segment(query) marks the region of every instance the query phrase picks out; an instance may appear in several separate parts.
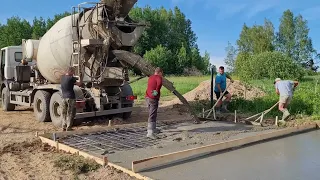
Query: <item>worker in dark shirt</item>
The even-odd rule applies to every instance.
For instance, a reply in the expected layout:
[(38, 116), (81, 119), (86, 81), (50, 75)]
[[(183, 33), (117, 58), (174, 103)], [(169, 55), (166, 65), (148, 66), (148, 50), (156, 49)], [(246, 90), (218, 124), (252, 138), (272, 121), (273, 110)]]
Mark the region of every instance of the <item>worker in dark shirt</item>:
[(75, 110), (75, 104), (76, 98), (75, 93), (73, 89), (75, 84), (79, 86), (81, 85), (75, 80), (77, 80), (74, 76), (75, 71), (74, 67), (69, 67), (66, 74), (62, 76), (61, 81), (61, 87), (63, 100), (62, 105), (62, 111), (63, 121), (62, 126), (63, 130), (70, 130), (73, 119), (73, 114)]
[(154, 75), (150, 76), (148, 82), (146, 93), (146, 100), (148, 107), (149, 113), (148, 124), (147, 133), (147, 137), (152, 138), (156, 138), (155, 134), (159, 133), (159, 131), (156, 127), (157, 112), (159, 103), (160, 96), (160, 92), (162, 85), (162, 80), (163, 72), (161, 68), (157, 67), (155, 70), (155, 71)]

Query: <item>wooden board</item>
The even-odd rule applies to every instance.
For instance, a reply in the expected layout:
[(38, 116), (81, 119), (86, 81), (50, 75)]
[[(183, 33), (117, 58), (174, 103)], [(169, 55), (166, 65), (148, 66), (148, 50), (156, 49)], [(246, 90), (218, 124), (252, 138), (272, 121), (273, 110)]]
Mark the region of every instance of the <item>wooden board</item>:
[(94, 156), (82, 151), (76, 149), (58, 142), (59, 141), (54, 141), (41, 136), (39, 136), (39, 137), (43, 143), (46, 143), (51, 146), (56, 148), (58, 152), (60, 150), (67, 152), (68, 153), (76, 154), (82, 156), (86, 158), (95, 160), (98, 164), (105, 166), (108, 163), (106, 158), (102, 158)]
[(237, 147), (261, 141), (279, 137), (309, 130), (316, 129), (318, 124), (314, 123), (314, 124), (289, 128), (278, 130), (274, 132), (264, 133), (257, 135), (244, 138), (237, 139), (225, 142), (199, 147), (182, 151), (152, 157), (135, 161), (132, 162), (132, 172), (139, 172), (162, 166), (167, 165), (205, 155), (219, 151)]
[(152, 180), (152, 179), (146, 176), (142, 175), (138, 173), (135, 173), (130, 170), (107, 161), (107, 158), (102, 158), (94, 156), (82, 151), (76, 149), (58, 142), (59, 141), (54, 141), (45, 137), (41, 136), (37, 136), (41, 139), (42, 143), (45, 143), (51, 146), (56, 148), (58, 151), (61, 150), (70, 153), (79, 155), (84, 157), (85, 158), (91, 159), (95, 161), (99, 164), (103, 166), (107, 165), (114, 168), (124, 172), (138, 179), (147, 180)]

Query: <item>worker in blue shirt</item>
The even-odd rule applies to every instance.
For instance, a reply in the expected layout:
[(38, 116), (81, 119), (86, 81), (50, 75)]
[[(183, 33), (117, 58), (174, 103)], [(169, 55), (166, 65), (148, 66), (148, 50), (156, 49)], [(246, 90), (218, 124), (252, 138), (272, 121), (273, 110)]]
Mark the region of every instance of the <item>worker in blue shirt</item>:
[[(227, 106), (229, 103), (231, 99), (231, 94), (227, 91), (223, 94), (227, 87), (227, 77), (232, 83), (234, 82), (232, 78), (224, 72), (224, 68), (225, 67), (221, 66), (219, 68), (219, 72), (216, 76), (215, 81), (214, 93), (215, 92), (217, 100), (222, 96), (225, 96), (226, 98), (223, 102), (221, 97), (220, 101), (217, 104), (215, 108), (218, 114), (220, 111), (224, 112), (228, 112)], [(221, 107), (222, 105), (222, 109)]]

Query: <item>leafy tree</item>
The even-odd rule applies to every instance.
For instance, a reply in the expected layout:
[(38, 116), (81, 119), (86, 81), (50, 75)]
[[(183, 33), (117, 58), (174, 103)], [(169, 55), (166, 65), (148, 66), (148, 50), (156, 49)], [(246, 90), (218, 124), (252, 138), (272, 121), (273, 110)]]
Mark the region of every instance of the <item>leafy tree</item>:
[(277, 50), (284, 53), (288, 56), (292, 58), (293, 58), (295, 45), (296, 44), (295, 39), (295, 30), (294, 15), (290, 10), (286, 10), (283, 14), (280, 20), (279, 32), (277, 34)]
[(237, 44), (239, 48), (239, 52), (257, 54), (268, 51), (272, 51), (274, 48), (273, 44), (274, 40), (274, 29), (273, 25), (269, 20), (265, 19), (265, 22), (263, 26), (259, 25), (255, 25), (251, 27), (248, 27), (245, 23), (241, 32), (239, 40), (238, 39)]
[(295, 27), (295, 47), (293, 57), (297, 62), (302, 63), (308, 62), (312, 57), (312, 56), (315, 52), (314, 48), (313, 47), (312, 41), (308, 34), (309, 34), (309, 29), (307, 25), (307, 20), (304, 20), (302, 16), (300, 15), (299, 15), (294, 19)]
[(191, 60), (192, 66), (196, 67), (199, 71), (200, 70), (204, 67), (201, 55), (200, 54), (198, 47), (195, 47), (191, 49)]
[(188, 61), (186, 49), (184, 46), (182, 46), (179, 51), (177, 55), (177, 60), (179, 61), (176, 61), (177, 65), (175, 66), (179, 69), (177, 69), (177, 73), (182, 73), (184, 69), (184, 68), (188, 67)]
[(53, 19), (49, 18), (48, 17), (46, 27), (47, 31), (57, 22), (61, 19), (67, 16), (69, 16), (72, 14), (69, 12), (65, 12), (63, 13), (62, 13), (54, 15)]
[(228, 45), (225, 49), (227, 53), (227, 55), (225, 59), (224, 60), (225, 64), (227, 65), (229, 70), (231, 71), (229, 72), (234, 72), (235, 67), (235, 63), (237, 55), (237, 51), (235, 47), (229, 42), (228, 41)]
[(191, 21), (185, 17), (185, 16), (177, 6), (172, 10), (167, 10), (163, 7), (157, 9), (153, 9), (149, 6), (147, 6), (143, 8), (136, 7), (132, 9), (129, 15), (133, 19), (137, 21), (144, 21), (150, 24), (145, 31), (134, 48), (134, 52), (135, 52), (143, 56), (146, 52), (157, 47), (159, 45), (165, 47), (173, 53), (172, 59), (177, 60), (170, 67), (172, 70), (169, 72), (173, 74), (182, 73), (184, 68), (190, 68), (193, 66), (197, 67), (198, 70), (203, 71), (207, 68), (204, 64), (198, 48), (196, 42), (197, 38), (191, 27)]
[(307, 21), (301, 15), (295, 16), (290, 10), (286, 10), (283, 14), (280, 22), (279, 31), (277, 35), (277, 50), (286, 54), (290, 57), (296, 62), (301, 64), (305, 64), (312, 59), (316, 52), (313, 46), (311, 38), (309, 36), (309, 29), (307, 25)]
[[(178, 7), (168, 10), (163, 7), (152, 9), (149, 5), (143, 8), (135, 7), (130, 12), (130, 17), (135, 20), (147, 22), (148, 26), (137, 44), (133, 49), (134, 52), (146, 57), (154, 64), (163, 67), (168, 74), (182, 74), (185, 69), (197, 67), (195, 68), (204, 73), (209, 73), (210, 59), (209, 54), (206, 53), (204, 57), (201, 56), (196, 42), (197, 38), (192, 29), (192, 23)], [(72, 14), (68, 12), (63, 13), (57, 14), (52, 18), (44, 19), (41, 17), (35, 17), (32, 26), (26, 20), (22, 20), (18, 17), (13, 17), (8, 20), (7, 24), (1, 25), (0, 23), (0, 47), (12, 45), (21, 45), (21, 39), (39, 39), (56, 23), (63, 18)]]
[(241, 79), (246, 80), (254, 79), (273, 78), (271, 79), (278, 77), (286, 79), (287, 78), (300, 79), (304, 74), (304, 72), (299, 64), (296, 64), (291, 58), (280, 52), (273, 51), (275, 52), (264, 52), (256, 55), (252, 55), (243, 53), (238, 55), (236, 65), (237, 71)]
[(164, 71), (165, 73), (169, 73), (173, 70), (171, 65), (172, 65), (173, 60), (172, 59), (172, 54), (171, 50), (169, 50), (161, 45), (159, 45), (155, 48), (150, 50), (145, 53), (144, 58), (154, 66), (156, 66), (161, 67)]
[(22, 20), (21, 18), (17, 17), (12, 17), (8, 19), (7, 18), (7, 23), (6, 25), (2, 25), (0, 29), (0, 44), (1, 48), (3, 47), (10, 46), (14, 46), (21, 45), (22, 41), (22, 39), (29, 39), (31, 38), (32, 30), (30, 23), (24, 19)]
[(202, 56), (203, 66), (205, 66), (201, 69), (203, 69), (203, 74), (209, 74), (211, 70), (211, 67), (213, 66), (215, 69), (216, 72), (216, 67), (214, 65), (211, 65), (210, 60), (210, 55), (206, 50), (203, 58)]
[(250, 38), (250, 29), (245, 23), (242, 28), (242, 31), (241, 31), (239, 39), (237, 40), (237, 44), (239, 52), (244, 53), (249, 53), (253, 52), (252, 44)]
[(46, 21), (41, 17), (39, 19), (35, 17), (33, 21), (32, 32), (32, 38), (35, 39), (39, 39), (41, 37), (46, 33), (47, 29), (46, 25)]

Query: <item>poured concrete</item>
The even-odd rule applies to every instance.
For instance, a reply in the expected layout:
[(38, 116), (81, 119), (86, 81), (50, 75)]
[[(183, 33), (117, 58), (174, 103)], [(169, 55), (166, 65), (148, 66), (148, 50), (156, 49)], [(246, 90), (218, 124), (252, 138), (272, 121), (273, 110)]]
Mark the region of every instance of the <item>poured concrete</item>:
[(193, 124), (188, 122), (186, 123), (178, 124), (165, 127), (160, 135), (162, 138), (155, 146), (142, 149), (137, 149), (126, 151), (119, 151), (111, 154), (107, 154), (108, 161), (129, 169), (131, 169), (132, 161), (173, 152), (180, 151), (212, 144), (223, 142), (230, 140), (252, 136), (259, 134), (262, 130), (265, 132), (271, 132), (275, 131), (275, 127), (264, 128), (258, 127), (254, 127), (249, 125), (239, 124), (220, 122), (208, 122), (200, 124)]
[(218, 180), (249, 180), (253, 179), (266, 180), (272, 179), (291, 180), (302, 180), (306, 179), (311, 180), (316, 180), (320, 179), (320, 158), (319, 154), (320, 144), (320, 131), (315, 131), (311, 132), (288, 137), (235, 150), (198, 158), (191, 161), (187, 161), (176, 165), (148, 171), (140, 173), (154, 179), (169, 180), (196, 180), (194, 179), (209, 180), (213, 179)]

